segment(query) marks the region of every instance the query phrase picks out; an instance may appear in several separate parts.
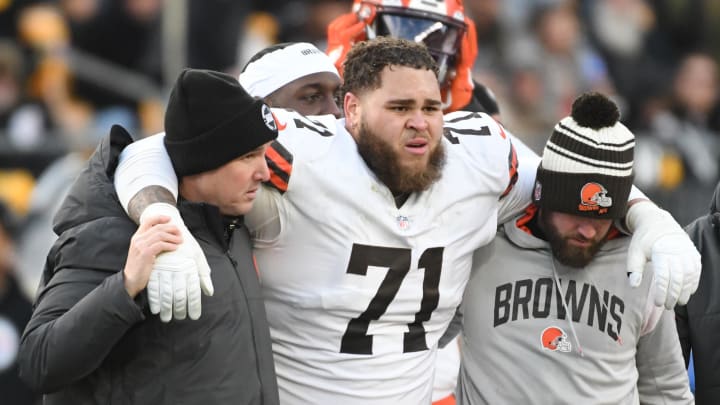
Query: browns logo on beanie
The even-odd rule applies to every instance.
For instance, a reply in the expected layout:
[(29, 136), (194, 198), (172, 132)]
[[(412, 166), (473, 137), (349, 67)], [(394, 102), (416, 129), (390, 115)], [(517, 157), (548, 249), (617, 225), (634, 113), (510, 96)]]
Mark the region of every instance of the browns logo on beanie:
[(253, 98), (245, 91), (234, 77), (220, 72), (196, 69), (185, 69), (180, 74), (171, 92), (165, 115), (165, 134), (164, 143), (178, 177), (182, 177), (216, 169), (272, 140), (277, 137), (277, 128), (270, 109), (260, 100)]
[(533, 196), (533, 200), (539, 207), (554, 211), (589, 217), (614, 219), (621, 218), (626, 214), (627, 201), (632, 185), (634, 175), (633, 166), (634, 135), (618, 120), (620, 115), (617, 106), (607, 97), (599, 93), (586, 93), (577, 98), (573, 103), (571, 116), (564, 118), (558, 123), (545, 146), (541, 162), (537, 172)]

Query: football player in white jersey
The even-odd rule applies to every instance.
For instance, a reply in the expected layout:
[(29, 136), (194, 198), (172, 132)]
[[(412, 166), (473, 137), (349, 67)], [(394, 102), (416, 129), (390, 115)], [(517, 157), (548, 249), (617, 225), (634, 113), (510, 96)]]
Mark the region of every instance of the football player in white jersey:
[[(489, 115), (460, 111), (443, 117), (435, 62), (423, 46), (399, 39), (381, 38), (360, 44), (349, 53), (345, 69), (344, 121), (329, 116), (308, 118), (287, 110), (272, 110), (281, 136), (268, 155), (273, 172), (270, 186), (259, 191), (254, 211), (245, 218), (254, 232), (256, 254), (263, 285), (280, 388), (282, 403), (429, 404), (434, 360), (438, 340), (454, 314), (469, 275), (473, 251), (493, 239), (498, 220), (512, 216), (529, 204), (537, 159), (523, 163), (526, 170), (518, 172), (518, 161), (508, 134)], [(672, 262), (678, 283), (669, 289), (675, 300), (696, 288), (694, 256), (673, 249)], [(133, 175), (122, 163), (116, 174), (119, 195), (125, 206), (139, 188), (137, 182), (117, 179)], [(162, 139), (143, 140), (126, 148), (123, 160), (130, 163), (148, 148), (162, 149)], [(654, 240), (645, 239), (637, 249), (651, 251)], [(651, 228), (650, 215), (642, 215), (639, 223)], [(151, 177), (158, 177), (160, 162), (155, 162)], [(679, 247), (694, 250), (689, 240)], [(677, 268), (680, 258), (692, 263)], [(667, 230), (654, 230), (667, 236)]]
[[(337, 70), (332, 64), (330, 58), (309, 43), (285, 43), (269, 47), (259, 52), (249, 60), (239, 78), (241, 85), (253, 96), (263, 98), (271, 107), (290, 108), (304, 115), (323, 115), (328, 114), (340, 116), (340, 111), (336, 103), (335, 96), (339, 94), (341, 81)], [(449, 405), (455, 403), (454, 394), (460, 364), (458, 344), (453, 342), (438, 351), (435, 375), (433, 383), (433, 405)], [(289, 70), (285, 66), (297, 66), (297, 69)]]

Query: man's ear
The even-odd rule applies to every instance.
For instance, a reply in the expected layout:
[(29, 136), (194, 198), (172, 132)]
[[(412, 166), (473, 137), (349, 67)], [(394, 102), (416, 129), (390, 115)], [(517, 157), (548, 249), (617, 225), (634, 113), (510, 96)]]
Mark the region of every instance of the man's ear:
[(343, 104), (346, 121), (346, 127), (355, 129), (359, 124), (360, 120), (360, 113), (361, 109), (360, 100), (356, 95), (350, 92), (347, 92), (344, 97), (344, 102)]

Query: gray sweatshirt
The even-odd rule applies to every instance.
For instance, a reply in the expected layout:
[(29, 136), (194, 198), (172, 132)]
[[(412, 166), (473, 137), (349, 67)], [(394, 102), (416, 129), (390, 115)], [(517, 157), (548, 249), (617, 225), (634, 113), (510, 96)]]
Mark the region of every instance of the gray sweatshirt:
[(693, 403), (672, 312), (654, 306), (650, 292), (653, 274), (649, 268), (645, 271), (642, 284), (636, 289), (629, 287), (626, 270), (626, 256), (629, 238), (621, 236), (608, 241), (589, 265), (582, 269), (569, 268), (554, 260), (548, 243), (517, 227), (514, 220), (506, 223), (492, 243), (475, 254), (473, 272), (465, 293), (462, 309), (462, 364), (457, 395), (459, 404), (639, 404), (682, 404)]

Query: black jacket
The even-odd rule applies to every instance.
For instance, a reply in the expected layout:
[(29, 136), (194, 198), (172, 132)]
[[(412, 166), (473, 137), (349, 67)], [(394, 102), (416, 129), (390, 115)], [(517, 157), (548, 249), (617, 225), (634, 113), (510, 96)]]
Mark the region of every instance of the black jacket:
[(253, 264), (249, 236), (243, 225), (236, 228), (226, 242), (222, 218), (216, 207), (203, 204), (181, 203), (179, 209), (188, 227), (200, 244), (210, 264), (215, 292), (213, 297), (202, 297), (202, 317), (197, 321), (187, 320), (164, 323), (149, 313), (144, 292), (133, 301), (124, 289), (122, 272), (131, 236), (137, 228), (124, 214), (115, 194), (111, 181), (120, 151), (132, 141), (124, 130), (114, 127), (109, 138), (104, 139), (75, 183), (55, 218), (54, 229), (60, 236), (49, 253), (43, 276), (43, 286), (30, 321), (22, 337), (19, 359), (21, 377), (31, 385), (45, 393), (45, 404), (275, 404), (279, 403), (268, 328), (257, 275)]
[(677, 325), (686, 365), (692, 348), (694, 364), (696, 404), (720, 404), (720, 211), (720, 182), (714, 193), (709, 214), (699, 218), (686, 227), (686, 230), (700, 252), (702, 257), (702, 272), (698, 289), (686, 306), (680, 306), (676, 308)]

